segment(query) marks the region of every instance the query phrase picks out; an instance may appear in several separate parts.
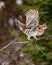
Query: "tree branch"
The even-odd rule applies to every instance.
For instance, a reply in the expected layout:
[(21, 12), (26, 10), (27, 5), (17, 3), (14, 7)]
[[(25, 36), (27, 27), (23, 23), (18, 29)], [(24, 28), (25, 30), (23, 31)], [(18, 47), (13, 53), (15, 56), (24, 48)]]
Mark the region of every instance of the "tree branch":
[[(15, 41), (19, 38), (18, 37), (16, 38), (8, 44), (2, 48), (0, 50), (1, 52), (3, 50), (12, 44), (15, 43), (22, 44), (20, 43), (25, 44), (31, 42), (29, 41), (17, 42)], [(38, 38), (38, 40), (44, 39), (48, 39), (51, 38), (52, 40), (52, 35), (48, 35), (50, 36), (41, 37), (43, 38)]]
[(14, 44), (12, 43), (18, 39), (18, 37), (13, 40), (8, 44), (2, 48), (0, 50), (1, 52), (3, 50), (12, 44)]
[(45, 36), (38, 39), (38, 40), (45, 39), (52, 39), (52, 35), (47, 35), (49, 36)]

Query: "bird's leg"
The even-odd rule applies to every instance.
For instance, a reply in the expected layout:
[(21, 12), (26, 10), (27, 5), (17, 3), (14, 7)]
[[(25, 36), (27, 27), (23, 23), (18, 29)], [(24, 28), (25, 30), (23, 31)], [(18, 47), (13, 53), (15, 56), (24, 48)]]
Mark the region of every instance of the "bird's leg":
[(36, 39), (36, 42), (38, 40), (36, 36), (34, 36), (34, 39)]
[(31, 40), (29, 35), (27, 38), (29, 40)]

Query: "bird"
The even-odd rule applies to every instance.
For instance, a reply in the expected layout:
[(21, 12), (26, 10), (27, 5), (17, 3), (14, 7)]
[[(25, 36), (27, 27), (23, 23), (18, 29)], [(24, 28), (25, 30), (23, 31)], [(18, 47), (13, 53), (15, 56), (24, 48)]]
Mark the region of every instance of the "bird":
[(47, 28), (47, 24), (46, 23), (40, 24), (39, 23), (39, 14), (38, 10), (33, 9), (35, 10), (31, 9), (27, 11), (26, 16), (26, 20), (25, 24), (20, 21), (17, 19), (14, 20), (19, 24), (19, 26), (20, 30), (25, 34), (26, 34), (28, 40), (31, 40), (31, 37), (34, 37), (35, 40), (38, 40), (37, 36), (39, 36), (43, 34)]

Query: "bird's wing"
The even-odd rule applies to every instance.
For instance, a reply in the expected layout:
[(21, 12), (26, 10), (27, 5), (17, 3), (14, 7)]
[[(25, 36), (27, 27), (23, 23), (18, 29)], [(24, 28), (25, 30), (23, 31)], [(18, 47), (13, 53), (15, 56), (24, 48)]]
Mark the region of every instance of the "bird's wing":
[(19, 25), (20, 30), (23, 31), (25, 28), (25, 24), (21, 23), (18, 19), (15, 19), (15, 20)]
[(29, 10), (26, 14), (26, 26), (27, 28), (31, 27), (35, 27), (39, 25), (39, 14), (37, 10), (31, 10), (33, 9)]

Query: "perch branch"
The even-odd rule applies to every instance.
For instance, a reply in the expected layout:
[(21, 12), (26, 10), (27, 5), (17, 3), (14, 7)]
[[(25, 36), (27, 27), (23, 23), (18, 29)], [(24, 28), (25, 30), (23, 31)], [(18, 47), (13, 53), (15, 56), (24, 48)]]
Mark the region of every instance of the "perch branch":
[(30, 42), (28, 41), (18, 42), (14, 42), (19, 38), (16, 38), (8, 44), (2, 48), (0, 50), (1, 52), (3, 50), (12, 44), (15, 43), (21, 44), (22, 42), (24, 44)]
[(2, 48), (0, 50), (1, 52), (3, 50), (12, 44), (14, 44), (12, 43), (18, 39), (16, 38), (13, 40), (8, 44)]
[[(27, 43), (31, 41), (29, 41), (17, 42), (15, 41), (19, 38), (18, 37), (16, 38), (8, 44), (2, 48), (0, 50), (1, 52), (3, 50), (12, 44), (15, 43), (22, 44), (20, 43), (25, 44)], [(47, 39), (48, 37), (48, 39), (51, 38), (52, 38), (52, 35), (50, 35), (48, 36), (37, 39), (39, 40), (43, 39)]]
[(49, 36), (45, 36), (38, 39), (38, 40), (45, 39), (52, 39), (52, 35), (47, 35)]

